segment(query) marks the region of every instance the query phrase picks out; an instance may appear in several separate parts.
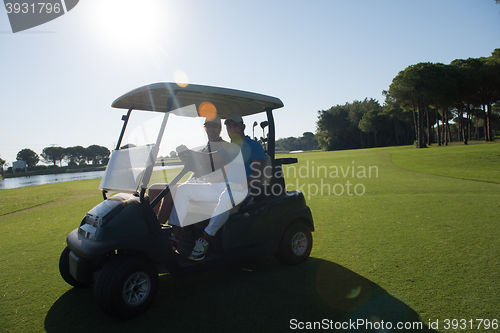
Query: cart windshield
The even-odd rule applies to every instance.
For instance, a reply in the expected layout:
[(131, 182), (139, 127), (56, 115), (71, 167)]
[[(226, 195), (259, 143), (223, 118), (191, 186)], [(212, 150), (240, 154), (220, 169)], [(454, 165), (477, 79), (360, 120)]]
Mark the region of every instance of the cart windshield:
[[(111, 192), (135, 193), (141, 188), (147, 189), (151, 184), (160, 183), (168, 183), (179, 174), (184, 165), (177, 154), (178, 146), (182, 150), (186, 148), (191, 151), (209, 153), (217, 150), (230, 141), (220, 119), (210, 114), (206, 117), (199, 117), (199, 111), (194, 104), (167, 113), (151, 112), (136, 110), (131, 112), (120, 147), (112, 153), (106, 171), (99, 188)], [(194, 177), (201, 178), (207, 177), (207, 175), (195, 174), (191, 171), (182, 178), (181, 182)], [(244, 167), (242, 171), (231, 173), (237, 175), (233, 182), (245, 180)], [(199, 162), (201, 164), (211, 164), (210, 158)], [(214, 173), (221, 173), (221, 170), (215, 170)], [(220, 176), (218, 181), (225, 181)], [(209, 145), (209, 135), (212, 137)]]

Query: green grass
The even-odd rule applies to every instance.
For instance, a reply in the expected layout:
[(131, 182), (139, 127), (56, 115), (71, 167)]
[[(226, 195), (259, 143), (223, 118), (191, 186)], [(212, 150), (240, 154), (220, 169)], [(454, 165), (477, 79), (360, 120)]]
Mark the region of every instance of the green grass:
[(393, 161), (396, 165), (409, 170), (449, 177), (489, 182), (500, 183), (500, 144), (492, 143), (485, 144), (472, 141), (469, 145), (455, 145), (447, 147), (439, 147), (435, 145), (430, 146), (417, 154), (412, 150), (401, 148), (393, 152)]
[(0, 216), (10, 213), (30, 208), (61, 199), (71, 194), (71, 188), (61, 186), (61, 184), (48, 184), (50, 185), (25, 187), (8, 190), (0, 190)]
[[(498, 176), (499, 144), (420, 148), (398, 147), (345, 151), (308, 153), (289, 155), (300, 159), (286, 170), (288, 189), (300, 188), (306, 196), (315, 221), (314, 244), (310, 259), (301, 266), (285, 266), (270, 258), (175, 281), (169, 274), (160, 276), (160, 291), (151, 309), (141, 317), (125, 322), (115, 321), (102, 314), (95, 305), (91, 289), (74, 290), (59, 277), (58, 258), (65, 245), (66, 235), (77, 226), (87, 211), (102, 200), (98, 187), (99, 180), (79, 181), (0, 191), (0, 298), (0, 327), (7, 332), (86, 332), (90, 329), (98, 332), (121, 331), (125, 332), (246, 331), (283, 331), (289, 328), (291, 319), (306, 321), (368, 319), (434, 322), (439, 319), (439, 332), (445, 332), (444, 319), (500, 319), (498, 274), (500, 270), (500, 188)], [(156, 173), (155, 180), (162, 183), (164, 173)], [(204, 308), (196, 305), (201, 298), (208, 305)], [(193, 309), (201, 310), (194, 316)]]

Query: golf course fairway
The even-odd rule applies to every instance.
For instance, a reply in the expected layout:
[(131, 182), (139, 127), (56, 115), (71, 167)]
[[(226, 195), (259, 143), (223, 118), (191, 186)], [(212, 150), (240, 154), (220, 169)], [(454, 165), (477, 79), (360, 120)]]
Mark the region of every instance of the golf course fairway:
[[(98, 179), (52, 184), (0, 191), (0, 326), (2, 332), (168, 332), (273, 332), (312, 327), (317, 323), (334, 329), (353, 321), (365, 322), (363, 329), (390, 322), (394, 331), (398, 322), (409, 331), (491, 331), (500, 319), (500, 282), (500, 143), (489, 143), (415, 149), (409, 146), (326, 152), (309, 152), (290, 155), (278, 153), (277, 157), (296, 157), (300, 162), (284, 167), (287, 190), (302, 190), (314, 217), (313, 250), (306, 263), (296, 266), (281, 265), (275, 258), (267, 258), (175, 281), (169, 274), (160, 275), (160, 290), (152, 306), (143, 316), (124, 322), (114, 320), (101, 313), (94, 301), (92, 289), (73, 289), (59, 276), (58, 263), (68, 233), (77, 227), (87, 212), (102, 200)], [(195, 305), (204, 303), (202, 311)]]

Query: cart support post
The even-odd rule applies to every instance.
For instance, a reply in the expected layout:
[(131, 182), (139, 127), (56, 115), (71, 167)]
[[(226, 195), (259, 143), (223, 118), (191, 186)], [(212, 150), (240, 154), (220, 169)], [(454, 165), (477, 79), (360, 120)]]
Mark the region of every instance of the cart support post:
[(127, 115), (122, 116), (122, 120), (124, 120), (124, 122), (118, 141), (115, 150), (119, 150), (127, 125), (131, 114), (132, 108), (130, 108), (127, 113)]
[[(148, 164), (144, 172), (142, 181), (141, 188), (146, 189), (151, 177), (153, 169), (155, 165), (159, 149), (159, 146), (161, 142), (168, 118), (176, 97), (178, 91), (174, 90), (169, 98), (167, 102), (165, 114), (158, 134), (156, 142), (151, 151), (148, 160)], [(151, 101), (153, 96), (150, 95)]]
[(271, 158), (274, 162), (275, 156), (275, 126), (273, 114), (271, 108), (266, 108), (266, 112), (269, 124), (268, 125), (268, 140), (267, 153)]

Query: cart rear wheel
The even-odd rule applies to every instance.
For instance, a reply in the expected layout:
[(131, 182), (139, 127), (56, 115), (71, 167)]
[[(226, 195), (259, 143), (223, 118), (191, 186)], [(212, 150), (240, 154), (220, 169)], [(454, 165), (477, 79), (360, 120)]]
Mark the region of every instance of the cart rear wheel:
[(100, 308), (107, 314), (112, 317), (120, 319), (128, 319), (139, 315), (147, 310), (155, 298), (158, 286), (158, 274), (155, 268), (148, 259), (137, 256), (125, 256), (119, 256), (110, 261), (101, 271), (97, 280), (94, 291), (95, 298)]
[(304, 262), (309, 257), (312, 247), (312, 238), (311, 231), (305, 223), (298, 221), (296, 221), (291, 223), (284, 233), (277, 253), (276, 254), (277, 259), (286, 264), (298, 264)]

